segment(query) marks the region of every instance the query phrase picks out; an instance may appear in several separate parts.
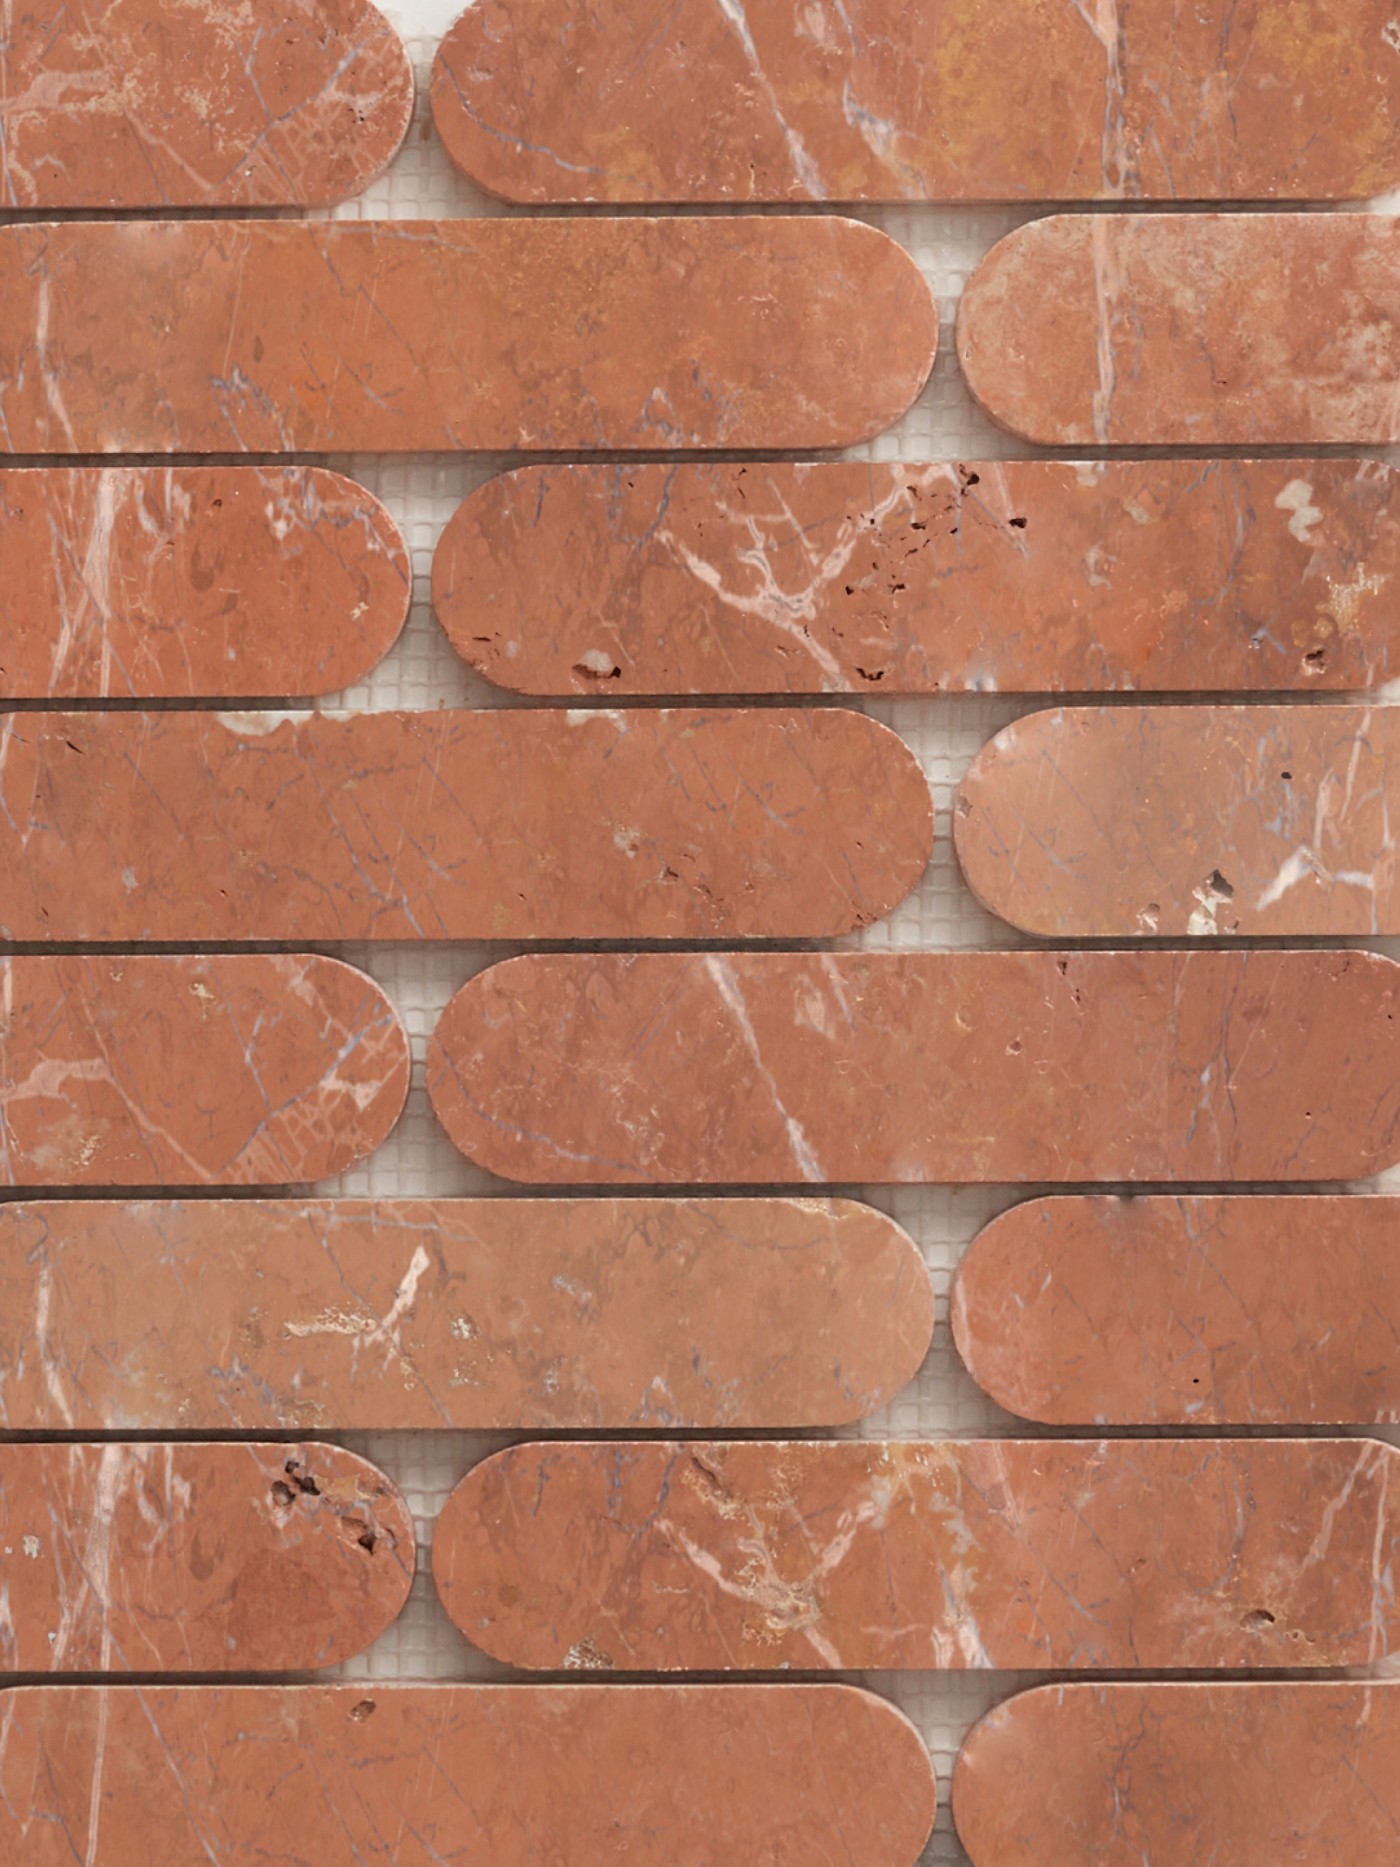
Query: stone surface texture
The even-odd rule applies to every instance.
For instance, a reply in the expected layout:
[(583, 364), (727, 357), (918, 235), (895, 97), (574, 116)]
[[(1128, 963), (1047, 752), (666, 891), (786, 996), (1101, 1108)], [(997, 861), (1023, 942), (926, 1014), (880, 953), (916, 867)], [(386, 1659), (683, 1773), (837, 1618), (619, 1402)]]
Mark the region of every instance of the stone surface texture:
[(1054, 939), (1160, 937), (1389, 935), (1400, 933), (1400, 851), (1393, 826), (1400, 812), (1400, 707), (1253, 706), (1059, 709), (1032, 715), (1004, 728), (973, 763), (960, 786), (954, 813), (956, 848), (964, 876), (983, 906), (1024, 931)]
[(846, 933), (888, 913), (917, 885), (933, 847), (930, 791), (914, 756), (891, 730), (853, 711), (641, 711), (488, 709), (338, 715), (194, 712), (15, 714), (0, 726), (0, 866), (15, 877), (0, 908), (0, 929), (7, 939), (69, 941), (811, 938)]
[(592, 1200), (198, 1201), (160, 1203), (59, 1202), (0, 1205), (0, 1426), (9, 1431), (552, 1429), (820, 1427), (846, 1423), (876, 1410), (913, 1377), (929, 1346), (934, 1313), (930, 1279), (914, 1243), (884, 1215), (846, 1200)]
[(195, 1860), (248, 1867), (589, 1867), (624, 1858), (631, 1867), (737, 1867), (742, 1863), (913, 1867), (934, 1820), (935, 1782), (924, 1744), (902, 1714), (872, 1694), (837, 1685), (597, 1686), (394, 1685), (364, 1680), (325, 1687), (23, 1687), (0, 1699), (0, 1844), (13, 1867), (64, 1867), (87, 1859), (108, 1867), (186, 1867)]
[(1400, 1688), (1391, 1683), (1308, 1682), (1072, 1684), (1023, 1692), (982, 1718), (963, 1746), (952, 1787), (959, 1836), (976, 1867), (1157, 1867), (1195, 1867), (1212, 1860), (1238, 1867), (1382, 1867), (1395, 1859), (1400, 1812)]
[(894, 422), (919, 394), (935, 357), (939, 314), (914, 261), (882, 231), (844, 219), (757, 219), (471, 219), (310, 224), (285, 221), (30, 224), (0, 229), (0, 451), (46, 455), (97, 453), (259, 453), (734, 448), (809, 449), (855, 444)]
[(445, 36), (430, 93), (437, 128), (454, 160), (483, 186), (514, 201), (998, 201), (1096, 199), (1362, 199), (1400, 181), (1400, 63), (1391, 0), (1192, 0), (1044, 4), (1035, 0), (836, 0), (833, 4), (744, 6), (682, 0), (662, 13), (648, 0), (542, 0), (523, 14), (507, 0), (477, 0)]
[(211, 1443), (109, 1444), (7, 1444), (0, 1448), (0, 1572), (7, 1615), (0, 1631), (0, 1671), (11, 1673), (287, 1671), (331, 1665), (363, 1649), (395, 1619), (407, 1597), (415, 1566), (414, 1529), (406, 1503), (381, 1472), (342, 1448), (320, 1445)]
[(490, 681), (516, 691), (546, 695), (1033, 692), (1368, 689), (1400, 673), (1392, 600), (1400, 573), (1400, 501), (1395, 470), (1376, 461), (1281, 461), (749, 463), (532, 467), (496, 476), (470, 495), (444, 531), (433, 567), (436, 612), (457, 652)]
[(1039, 220), (1007, 236), (974, 271), (960, 305), (957, 348), (970, 389), (991, 419), (1020, 437), (1047, 445), (1297, 446), (1400, 443), (1400, 220), (1381, 214), (1058, 216)]
[(0, 700), (306, 696), (338, 692), (364, 677), (393, 646), (407, 614), (412, 582), (407, 552), (388, 511), (363, 488), (325, 469), (252, 467), (174, 468), (0, 469)]
[(958, 1350), (973, 1378), (1002, 1408), (1056, 1426), (1334, 1425), (1400, 1423), (1400, 1200), (1386, 1196), (1255, 1196), (1245, 1197), (1054, 1198), (1026, 1201), (993, 1220), (968, 1249), (952, 1289), (951, 1318)]
[(16, 1188), (247, 1185), (310, 1182), (342, 1171), (374, 1151), (396, 1122), (406, 1097), (409, 1071), (407, 1037), (388, 999), (370, 978), (339, 961), (306, 955), (22, 957), (0, 958), (0, 1186)]
[(370, 0), (251, 0), (191, 6), (187, 0), (67, 0), (62, 7), (22, 0), (4, 9), (5, 31), (0, 44), (0, 210), (209, 208), (328, 205), (358, 193), (385, 169), (407, 134), (414, 101), (414, 77), (404, 45)]
[(471, 1641), (499, 1659), (530, 1668), (580, 1666), (646, 1671), (805, 1668), (1071, 1669), (1321, 1667), (1377, 1661), (1400, 1642), (1400, 1619), (1388, 1581), (1400, 1538), (1399, 1451), (1373, 1440), (1128, 1440), (955, 1442), (628, 1442), (519, 1445), (482, 1461), (451, 1494), (434, 1530), (433, 1573), (447, 1611)]
[(471, 979), (443, 1014), (429, 1054), (428, 1081), (437, 1114), (456, 1145), (482, 1166), (509, 1179), (570, 1184), (767, 1185), (796, 1183), (1336, 1180), (1365, 1177), (1400, 1159), (1400, 966), (1358, 952), (1126, 952), (550, 955), (511, 959)]

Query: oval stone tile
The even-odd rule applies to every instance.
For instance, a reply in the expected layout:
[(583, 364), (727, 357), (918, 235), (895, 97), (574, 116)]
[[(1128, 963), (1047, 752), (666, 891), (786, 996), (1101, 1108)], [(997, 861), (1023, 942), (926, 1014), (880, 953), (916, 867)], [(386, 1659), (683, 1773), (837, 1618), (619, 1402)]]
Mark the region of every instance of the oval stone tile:
[(0, 548), (6, 571), (0, 586), (0, 700), (306, 696), (338, 692), (363, 678), (392, 647), (407, 615), (412, 582), (407, 552), (389, 513), (367, 490), (325, 469), (259, 467), (62, 469), (0, 470)]
[(0, 1671), (12, 1673), (289, 1671), (331, 1665), (362, 1650), (393, 1622), (407, 1598), (416, 1563), (413, 1523), (401, 1495), (376, 1468), (339, 1446), (184, 1442), (180, 1444), (11, 1444), (0, 1446), (0, 1568), (7, 1611), (0, 1637)]
[(433, 603), (455, 650), (488, 680), (521, 693), (600, 696), (849, 692), (902, 693), (1367, 689), (1400, 672), (1391, 592), (1400, 576), (1400, 502), (1394, 469), (1369, 460), (1157, 460), (1141, 462), (768, 462), (532, 467), (496, 476), (470, 495), (444, 530), (433, 565)]
[(888, 728), (852, 711), (643, 712), (487, 710), (399, 714), (19, 713), (0, 723), (0, 866), (13, 877), (0, 912), (3, 937), (34, 942), (810, 938), (846, 933), (889, 912), (917, 885), (933, 846), (929, 789), (913, 753)]
[(952, 1787), (958, 1834), (976, 1867), (1142, 1867), (1197, 1867), (1210, 1859), (1238, 1867), (1378, 1867), (1394, 1859), (1400, 1803), (1400, 1691), (1393, 1683), (1307, 1682), (1073, 1684), (1022, 1692), (982, 1718), (963, 1745)]
[(682, 0), (662, 14), (645, 0), (594, 0), (583, 14), (563, 0), (542, 0), (523, 14), (504, 0), (476, 0), (445, 36), (432, 76), (433, 118), (453, 160), (484, 187), (513, 201), (1017, 201), (1041, 199), (1363, 199), (1400, 181), (1400, 45), (1389, 0), (1260, 0), (1243, 7), (1226, 0), (1044, 5), (1038, 0), (843, 0), (829, 7), (718, 5)]
[(748, 1185), (1125, 1180), (1337, 1180), (1367, 1177), (1400, 1159), (1400, 967), (1358, 952), (1137, 953), (554, 954), (509, 960), (473, 978), (446, 1009), (431, 1046), (427, 1078), (437, 1115), (459, 1149), (507, 1179), (568, 1184)]
[(1400, 933), (1400, 880), (1393, 824), (1400, 810), (1400, 708), (1277, 706), (1072, 709), (1035, 714), (1006, 728), (981, 752), (964, 778), (954, 810), (956, 848), (965, 878), (984, 906), (1024, 931), (1056, 939), (1093, 937), (1338, 936)]
[(1400, 221), (1385, 215), (1344, 214), (1050, 216), (1003, 238), (972, 274), (961, 303), (956, 341), (970, 391), (991, 419), (1014, 434), (1045, 445), (1314, 446), (1400, 443), (1400, 402), (1394, 394), (1400, 350)]
[(406, 1034), (385, 995), (370, 978), (337, 960), (307, 955), (0, 957), (0, 1187), (252, 1185), (312, 1181), (341, 1172), (373, 1152), (395, 1124), (407, 1095), (409, 1062)]
[(405, 47), (378, 9), (366, 0), (248, 0), (236, 6), (191, 6), (179, 0), (102, 0), (99, 6), (6, 8), (6, 34), (0, 45), (0, 92), (5, 98), (5, 134), (0, 143), (0, 208), (26, 210), (208, 208), (329, 205), (360, 192), (385, 169), (407, 134), (414, 101), (414, 78)]
[(1400, 1200), (1383, 1197), (1254, 1197), (1059, 1198), (1028, 1201), (997, 1217), (978, 1235), (959, 1268), (950, 1303), (955, 1340), (970, 1374), (998, 1404), (1023, 1417), (1058, 1426), (1379, 1424), (1400, 1421)]
[[(919, 1734), (891, 1704), (841, 1685), (577, 1686), (401, 1685), (362, 1680), (331, 1686), (16, 1687), (0, 1700), (0, 1844), (15, 1867), (70, 1867), (74, 1859), (100, 1860), (102, 1867), (151, 1867), (215, 1856), (222, 1867), (257, 1867), (274, 1860), (340, 1867), (583, 1867), (625, 1857), (630, 1867), (705, 1867), (709, 1863), (841, 1861), (847, 1867), (913, 1867), (932, 1825), (937, 1790)], [(179, 1793), (153, 1794), (151, 1786), (169, 1781)]]
[(433, 1574), (447, 1612), (472, 1642), (503, 1661), (531, 1668), (584, 1666), (646, 1671), (802, 1668), (1216, 1668), (1350, 1665), (1380, 1658), (1400, 1642), (1400, 1615), (1383, 1578), (1400, 1549), (1400, 1452), (1369, 1440), (1191, 1441), (628, 1442), (519, 1445), (481, 1462), (452, 1493), (434, 1529)]
[(884, 1215), (847, 1201), (526, 1199), (272, 1202), (199, 1200), (170, 1203), (62, 1202), (0, 1205), (0, 1423), (7, 1431), (334, 1430), (830, 1427), (875, 1411), (913, 1377), (929, 1346), (934, 1311), (930, 1279), (914, 1243)]
[(674, 219), (479, 219), (320, 223), (273, 221), (30, 224), (0, 229), (0, 451), (46, 455), (94, 453), (271, 453), (726, 448), (816, 449), (855, 444), (895, 422), (919, 394), (934, 361), (939, 319), (929, 287), (909, 256), (881, 231), (846, 219)]

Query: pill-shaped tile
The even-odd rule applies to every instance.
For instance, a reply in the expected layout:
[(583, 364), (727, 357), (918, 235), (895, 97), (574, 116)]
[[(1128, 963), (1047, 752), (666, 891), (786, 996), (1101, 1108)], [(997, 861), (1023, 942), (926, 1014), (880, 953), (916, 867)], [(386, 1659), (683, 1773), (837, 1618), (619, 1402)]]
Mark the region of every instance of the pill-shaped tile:
[(260, 467), (52, 469), (0, 469), (0, 700), (303, 697), (340, 691), (364, 677), (394, 644), (407, 613), (412, 584), (408, 554), (389, 513), (366, 489), (325, 469)]
[(709, 1867), (716, 1863), (839, 1861), (846, 1867), (914, 1867), (933, 1822), (936, 1790), (930, 1759), (914, 1727), (888, 1702), (845, 1685), (645, 1686), (403, 1685), (366, 1680), (326, 1686), (29, 1686), (0, 1698), (0, 1844), (11, 1867), (68, 1867), (76, 1857), (111, 1867), (164, 1867), (216, 1857), (221, 1867), (262, 1867), (270, 1861), (331, 1867), (582, 1867), (624, 1857), (631, 1867)]
[(910, 257), (883, 232), (845, 219), (788, 217), (752, 219), (482, 219), (317, 223), (271, 220), (31, 224), (0, 229), (0, 451), (37, 454), (148, 453), (163, 454), (733, 448), (813, 449), (854, 444), (895, 422), (919, 394), (934, 360), (939, 320), (930, 289)]
[(471, 979), (445, 1011), (431, 1046), (427, 1075), (436, 1113), (459, 1149), (507, 1179), (566, 1184), (744, 1185), (902, 1183), (1360, 1179), (1400, 1160), (1400, 966), (1361, 952), (1134, 952), (548, 955), (509, 960)]
[(1400, 878), (1393, 825), (1400, 807), (1400, 707), (1285, 706), (1064, 709), (1034, 714), (1007, 727), (980, 753), (963, 780), (954, 811), (956, 846), (965, 879), (986, 908), (1025, 931), (1056, 939), (1095, 937), (1348, 936), (1400, 934)]
[(434, 68), (431, 97), (437, 129), (455, 162), (487, 189), (518, 202), (991, 201), (1098, 199), (1363, 199), (1400, 181), (1400, 38), (1390, 0), (1258, 0), (1138, 1), (1046, 6), (1038, 0), (847, 0), (830, 7), (718, 5), (682, 0), (661, 13), (647, 0), (541, 0), (523, 13), (506, 0), (475, 0), (446, 35)]
[(394, 1621), (407, 1598), (415, 1567), (414, 1528), (404, 1499), (379, 1470), (343, 1448), (323, 1445), (186, 1443), (12, 1443), (0, 1447), (0, 1574), (7, 1611), (0, 1633), (0, 1673), (119, 1673), (288, 1671), (331, 1665), (362, 1650)]
[(1030, 1690), (997, 1707), (975, 1726), (963, 1746), (952, 1784), (958, 1836), (977, 1867), (1142, 1867), (1197, 1867), (1210, 1859), (1238, 1867), (1380, 1867), (1395, 1860), (1400, 1811), (1400, 1686), (1372, 1681), (1071, 1684)]
[(456, 652), (489, 680), (520, 693), (616, 697), (685, 694), (1343, 690), (1376, 687), (1400, 671), (1393, 592), (1400, 577), (1400, 483), (1393, 469), (1373, 460), (1161, 460), (1125, 462), (741, 463), (530, 467), (497, 476), (473, 492), (446, 526), (433, 564), (433, 599)]
[(914, 1375), (928, 1348), (934, 1313), (930, 1279), (914, 1243), (885, 1215), (846, 1200), (523, 1200), (273, 1201), (204, 1199), (156, 1203), (84, 1201), (0, 1205), (0, 1426), (9, 1431), (181, 1431), (822, 1427), (850, 1422), (886, 1403)]
[(69, 942), (806, 938), (847, 933), (889, 912), (917, 885), (933, 846), (932, 800), (916, 758), (891, 730), (854, 711), (637, 712), (494, 709), (332, 715), (226, 714), (198, 711), (17, 713), (0, 723), (0, 866), (11, 878), (0, 913), (4, 938)]
[(383, 991), (366, 975), (336, 960), (310, 955), (90, 956), (0, 958), (0, 1186), (16, 1188), (247, 1185), (309, 1182), (343, 1171), (378, 1148), (403, 1110), (410, 1062), (405, 1032)]
[(959, 312), (958, 349), (970, 389), (992, 420), (1024, 438), (1048, 445), (1302, 446), (1400, 443), (1400, 222), (1390, 216), (1361, 214), (1052, 216), (1029, 224), (996, 246), (970, 278)]
[(1400, 1451), (1374, 1440), (1127, 1440), (955, 1441), (586, 1442), (519, 1445), (479, 1463), (451, 1494), (435, 1527), (432, 1570), (446, 1610), (467, 1637), (494, 1657), (531, 1669), (582, 1666), (655, 1671), (802, 1668), (1072, 1669), (1325, 1667), (1374, 1661), (1400, 1645), (1400, 1610), (1380, 1580), (1400, 1552)]
[(953, 1288), (951, 1312), (956, 1345), (971, 1375), (998, 1404), (1023, 1417), (1059, 1426), (1380, 1424), (1400, 1421), (1400, 1200), (1384, 1196), (1254, 1196), (1246, 1197), (1069, 1197), (1033, 1200), (1011, 1208), (984, 1228), (963, 1259)]

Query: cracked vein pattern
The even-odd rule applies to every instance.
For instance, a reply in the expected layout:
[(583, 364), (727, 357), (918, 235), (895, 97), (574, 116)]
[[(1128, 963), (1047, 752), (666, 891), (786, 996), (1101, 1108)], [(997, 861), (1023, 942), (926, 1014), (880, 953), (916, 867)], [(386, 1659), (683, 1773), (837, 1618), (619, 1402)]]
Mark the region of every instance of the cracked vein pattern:
[(407, 134), (414, 103), (414, 78), (404, 45), (380, 12), (366, 0), (225, 0), (192, 6), (188, 0), (67, 0), (60, 6), (33, 0), (0, 0), (0, 210), (209, 208), (326, 205), (361, 192), (386, 168)]
[(923, 773), (897, 734), (853, 711), (650, 712), (446, 710), (414, 714), (16, 713), (0, 726), (0, 864), (14, 876), (0, 918), (6, 939), (59, 941), (668, 938), (811, 938), (849, 932), (892, 909), (916, 887), (933, 847), (932, 807)]
[[(187, 1444), (11, 1444), (0, 1447), (0, 1673), (283, 1671), (334, 1664), (364, 1647), (393, 1621), (407, 1596), (415, 1565), (412, 1519), (401, 1496), (378, 1469), (338, 1446)], [(0, 1696), (0, 1735), (10, 1701)]]
[(405, 1030), (384, 993), (367, 976), (336, 960), (305, 955), (165, 957), (0, 957), (0, 1187), (253, 1185), (309, 1182), (343, 1170), (370, 1154), (388, 1134), (403, 1108), (410, 1070)]

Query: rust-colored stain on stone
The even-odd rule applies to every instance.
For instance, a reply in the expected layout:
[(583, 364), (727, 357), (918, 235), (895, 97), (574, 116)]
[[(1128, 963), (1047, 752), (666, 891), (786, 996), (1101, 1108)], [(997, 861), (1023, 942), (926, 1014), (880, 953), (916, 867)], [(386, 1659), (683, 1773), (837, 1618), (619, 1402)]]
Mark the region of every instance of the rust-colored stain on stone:
[(546, 695), (1033, 692), (1368, 689), (1400, 672), (1393, 593), (1400, 585), (1400, 503), (1394, 470), (1375, 461), (1299, 460), (1141, 462), (743, 463), (529, 467), (497, 476), (471, 494), (445, 529), (433, 564), (433, 603), (456, 651), (486, 678), (513, 691)]
[(0, 700), (309, 696), (337, 692), (362, 679), (391, 648), (407, 615), (412, 583), (408, 555), (389, 513), (366, 489), (324, 469), (259, 467), (62, 469), (0, 470)]
[(840, 1860), (844, 1867), (914, 1867), (932, 1826), (936, 1794), (932, 1766), (915, 1728), (888, 1702), (845, 1685), (568, 1686), (401, 1685), (366, 1679), (328, 1686), (23, 1687), (6, 1694), (0, 1733), (0, 1844), (11, 1867), (70, 1867), (76, 1859), (113, 1867), (178, 1867), (216, 1857), (220, 1867), (444, 1867), (592, 1867), (624, 1857), (631, 1867), (698, 1867)]
[(1400, 966), (1359, 952), (1133, 952), (545, 955), (508, 960), (471, 979), (445, 1011), (430, 1049), (428, 1080), (436, 1112), (453, 1141), (481, 1166), (512, 1180), (577, 1184), (737, 1185), (1130, 1180), (1337, 1180), (1366, 1177), (1400, 1160)]
[(0, 957), (0, 1187), (198, 1186), (300, 1183), (341, 1172), (373, 1152), (395, 1124), (408, 1091), (407, 1037), (389, 1001), (372, 979), (337, 960), (305, 955), (43, 957)]
[(961, 363), (973, 394), (991, 419), (1019, 436), (1047, 445), (1311, 446), (1400, 443), (1400, 221), (1385, 215), (1347, 214), (1050, 216), (1004, 238), (975, 270), (961, 302), (957, 339)]
[(1256, 1196), (1246, 1197), (1068, 1197), (1028, 1201), (995, 1218), (973, 1242), (958, 1271), (950, 1304), (955, 1340), (970, 1374), (997, 1403), (1017, 1415), (1057, 1426), (1378, 1424), (1400, 1422), (1400, 1200), (1388, 1196)]
[(957, 851), (967, 882), (986, 908), (1025, 931), (1056, 939), (1094, 937), (1347, 936), (1400, 934), (1400, 869), (1394, 825), (1400, 814), (1400, 708), (1282, 706), (1070, 709), (1036, 714), (1007, 726), (981, 753), (964, 778), (954, 812)]
[(1019, 201), (1041, 199), (1363, 199), (1400, 181), (1400, 40), (1391, 0), (1199, 0), (1065, 1), (1009, 0), (846, 0), (830, 7), (681, 0), (661, 13), (651, 0), (542, 0), (524, 11), (505, 0), (476, 0), (445, 37), (434, 69), (431, 97), (436, 126), (455, 162), (488, 190), (515, 201)]
[(40, 454), (657, 449), (694, 448), (813, 449), (855, 444), (895, 422), (919, 394), (932, 365), (939, 331), (935, 300), (912, 259), (883, 232), (845, 219), (791, 217), (751, 219), (484, 219), (319, 223), (272, 221), (29, 224), (0, 229), (0, 451)]
[(407, 1598), (415, 1567), (414, 1529), (406, 1503), (382, 1472), (343, 1448), (318, 1444), (10, 1444), (0, 1447), (0, 1583), (7, 1610), (0, 1636), (0, 1673), (120, 1673), (284, 1671), (332, 1665), (362, 1650), (393, 1622)]
[(1399, 1452), (1369, 1439), (1103, 1441), (692, 1442), (523, 1444), (482, 1461), (451, 1494), (434, 1530), (433, 1573), (446, 1609), (468, 1638), (495, 1657), (530, 1669), (580, 1665), (626, 1670), (821, 1668), (1221, 1668), (1346, 1666), (1380, 1658), (1400, 1643), (1400, 1617), (1384, 1578), (1400, 1550)]
[(1023, 1692), (984, 1716), (964, 1743), (952, 1785), (958, 1836), (977, 1867), (1200, 1867), (1209, 1860), (1242, 1867), (1383, 1867), (1394, 1860), (1400, 1815), (1400, 1686), (1373, 1681), (1071, 1684)]
[(853, 1421), (890, 1400), (924, 1360), (933, 1326), (932, 1286), (916, 1246), (890, 1219), (846, 1200), (591, 1200), (199, 1201), (171, 1203), (62, 1202), (0, 1205), (0, 1425), (10, 1431), (549, 1429), (820, 1427)]
[(26, 941), (806, 938), (846, 933), (889, 912), (916, 886), (931, 852), (934, 828), (928, 786), (912, 753), (888, 728), (852, 711), (643, 712), (486, 710), (328, 716), (197, 712), (16, 714), (0, 725), (0, 866), (12, 876), (0, 914), (3, 937)]

